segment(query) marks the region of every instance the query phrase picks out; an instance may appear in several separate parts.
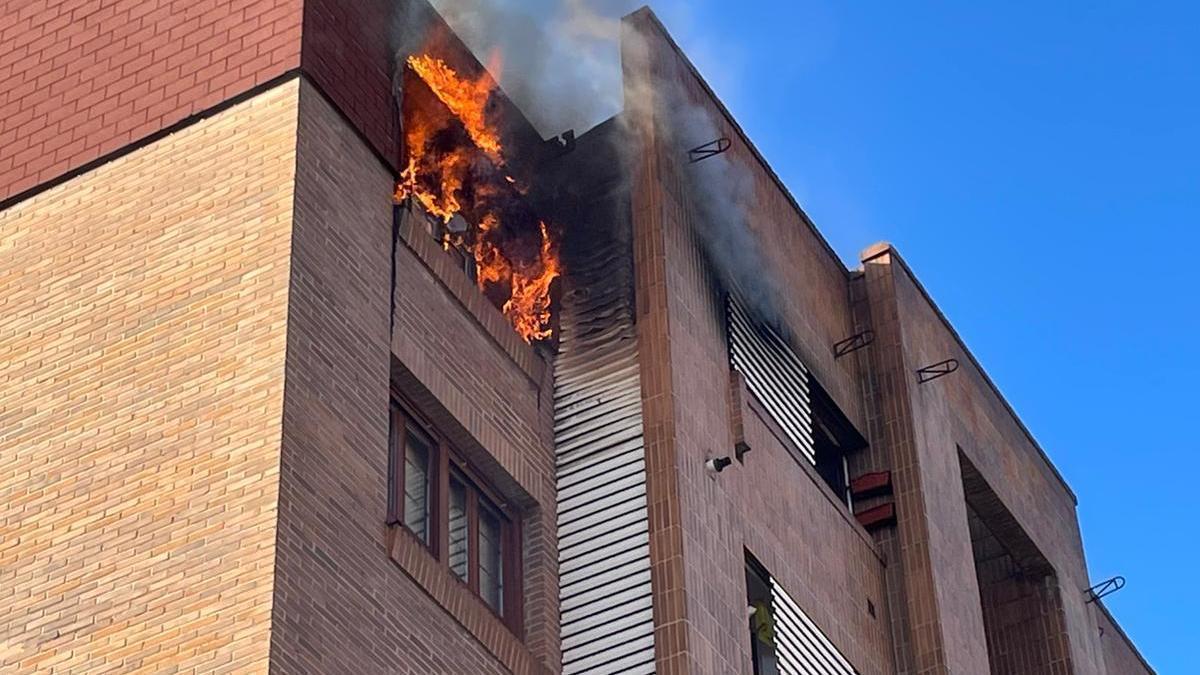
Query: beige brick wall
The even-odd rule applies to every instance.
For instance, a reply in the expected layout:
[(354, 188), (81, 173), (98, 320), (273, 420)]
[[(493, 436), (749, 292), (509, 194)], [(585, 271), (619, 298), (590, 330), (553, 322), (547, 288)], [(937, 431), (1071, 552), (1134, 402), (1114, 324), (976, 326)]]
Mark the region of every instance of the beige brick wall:
[(265, 671), (272, 597), (295, 154), (298, 84), (294, 80), (0, 213), (0, 672), (158, 672), (170, 666), (189, 671)]

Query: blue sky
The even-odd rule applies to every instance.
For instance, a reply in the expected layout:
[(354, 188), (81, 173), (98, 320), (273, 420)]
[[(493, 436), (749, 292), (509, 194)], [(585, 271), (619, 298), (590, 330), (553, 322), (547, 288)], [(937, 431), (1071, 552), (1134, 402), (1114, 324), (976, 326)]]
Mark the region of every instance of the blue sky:
[(885, 239), (897, 246), (1077, 493), (1086, 553), (1093, 580), (1124, 574), (1129, 584), (1107, 603), (1153, 666), (1163, 673), (1195, 672), (1200, 594), (1195, 561), (1200, 555), (1200, 532), (1195, 519), (1198, 488), (1197, 381), (1200, 376), (1200, 283), (1191, 258), (1200, 254), (1200, 4), (1181, 2), (854, 2), (693, 0), (684, 6), (654, 6), (836, 250), (852, 266), (866, 244)]

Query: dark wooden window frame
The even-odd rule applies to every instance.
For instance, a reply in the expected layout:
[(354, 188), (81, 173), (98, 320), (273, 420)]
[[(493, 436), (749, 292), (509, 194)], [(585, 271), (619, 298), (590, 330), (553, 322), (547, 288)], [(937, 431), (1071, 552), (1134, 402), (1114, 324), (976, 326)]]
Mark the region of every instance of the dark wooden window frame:
[[(454, 581), (464, 585), (518, 637), (523, 636), (522, 547), (521, 518), (500, 495), (463, 457), (431, 423), (421, 416), (398, 393), (393, 392), (390, 409), (390, 428), (387, 525), (402, 529), (426, 548)], [(429, 476), (428, 543), (424, 542), (403, 523), (405, 473), (404, 451), (410, 425), (432, 441), (429, 462)], [(500, 609), (494, 608), (480, 594), (479, 548), (479, 496), (486, 498), (501, 517), (501, 572), (502, 592)], [(464, 581), (449, 567), (449, 484), (452, 466), (462, 477), (466, 495), (468, 556), (468, 578)]]

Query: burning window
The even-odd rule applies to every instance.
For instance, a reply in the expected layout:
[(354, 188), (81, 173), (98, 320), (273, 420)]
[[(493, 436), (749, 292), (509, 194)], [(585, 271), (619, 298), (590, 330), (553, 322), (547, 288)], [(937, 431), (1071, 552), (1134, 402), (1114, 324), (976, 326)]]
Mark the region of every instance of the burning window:
[(551, 337), (551, 286), (560, 273), (556, 239), (552, 228), (534, 213), (524, 197), (527, 191), (509, 174), (501, 134), (493, 119), (498, 86), (486, 72), (474, 79), (462, 76), (439, 58), (426, 54), (408, 57), (402, 115), (406, 162), (395, 195), (397, 202), (414, 201), (437, 223), (431, 231), (441, 242), (444, 248), (465, 258), (465, 267), (478, 286), (500, 309), (527, 343)]

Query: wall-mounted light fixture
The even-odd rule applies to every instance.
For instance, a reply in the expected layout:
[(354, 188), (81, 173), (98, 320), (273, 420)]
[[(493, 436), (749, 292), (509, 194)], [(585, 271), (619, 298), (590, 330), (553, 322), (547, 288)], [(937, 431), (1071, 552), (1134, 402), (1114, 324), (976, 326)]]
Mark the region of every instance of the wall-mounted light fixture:
[(714, 473), (719, 473), (732, 464), (732, 460), (729, 456), (724, 457), (710, 458), (705, 463), (705, 468)]

